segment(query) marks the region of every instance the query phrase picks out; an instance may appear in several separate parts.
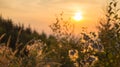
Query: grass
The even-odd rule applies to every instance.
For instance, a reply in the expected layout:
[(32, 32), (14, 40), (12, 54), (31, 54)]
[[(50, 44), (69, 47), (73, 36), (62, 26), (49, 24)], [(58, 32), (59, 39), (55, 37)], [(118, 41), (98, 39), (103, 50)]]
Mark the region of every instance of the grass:
[[(21, 44), (19, 44), (17, 43), (19, 39), (19, 36), (17, 39), (16, 45), (16, 49), (15, 50), (11, 50), (13, 49), (9, 47), (11, 39), (11, 35), (8, 39), (7, 43), (0, 43), (0, 67), (22, 67), (20, 66), (25, 67), (42, 67), (40, 66), (45, 67), (43, 66), (48, 67), (49, 67), (49, 62), (48, 64), (43, 61), (43, 59), (45, 56), (45, 55), (42, 50), (44, 46), (44, 44), (38, 40), (33, 40), (27, 43), (25, 47), (20, 50), (19, 50), (18, 49)], [(6, 34), (4, 34), (0, 36), (0, 42), (5, 35)], [(28, 52), (27, 55), (23, 55), (23, 52), (26, 51)], [(19, 51), (20, 53), (20, 55), (16, 56), (16, 55), (18, 52)], [(22, 55), (24, 56), (21, 56)]]

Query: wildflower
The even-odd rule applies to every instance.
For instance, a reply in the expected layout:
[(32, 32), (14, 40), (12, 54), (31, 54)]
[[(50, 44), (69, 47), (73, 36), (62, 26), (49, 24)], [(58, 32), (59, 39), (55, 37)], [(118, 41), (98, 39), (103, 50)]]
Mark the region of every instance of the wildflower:
[(42, 53), (42, 51), (43, 47), (47, 44), (43, 44), (40, 40), (35, 40), (35, 41), (28, 45), (27, 45), (26, 49), (29, 53), (30, 55), (34, 55), (34, 53), (37, 57), (41, 55)]
[(76, 50), (69, 50), (69, 56), (72, 61), (76, 61), (78, 58), (78, 51)]
[(90, 56), (86, 59), (86, 63), (89, 63), (91, 66), (96, 60), (97, 62), (98, 58), (94, 56)]

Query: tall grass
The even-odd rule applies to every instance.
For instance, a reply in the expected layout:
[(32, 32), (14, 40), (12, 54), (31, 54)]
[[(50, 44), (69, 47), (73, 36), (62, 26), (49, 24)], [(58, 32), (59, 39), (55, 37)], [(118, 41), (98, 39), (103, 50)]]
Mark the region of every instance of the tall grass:
[[(50, 62), (46, 60), (45, 61), (45, 56), (50, 53), (47, 53), (43, 52), (43, 48), (47, 45), (43, 44), (40, 40), (32, 40), (27, 43), (26, 44), (21, 50), (17, 49), (19, 48), (21, 44), (18, 43), (19, 39), (19, 36), (17, 39), (16, 44), (16, 48), (15, 50), (11, 50), (13, 49), (9, 47), (11, 39), (11, 35), (8, 39), (7, 43), (0, 43), (0, 67), (48, 67), (52, 65), (61, 65), (58, 63), (54, 62)], [(0, 36), (0, 40), (2, 40), (2, 38), (6, 35), (4, 34)], [(19, 51), (19, 55), (15, 55), (18, 54), (18, 50)], [(24, 52), (28, 52), (26, 54), (26, 56)]]

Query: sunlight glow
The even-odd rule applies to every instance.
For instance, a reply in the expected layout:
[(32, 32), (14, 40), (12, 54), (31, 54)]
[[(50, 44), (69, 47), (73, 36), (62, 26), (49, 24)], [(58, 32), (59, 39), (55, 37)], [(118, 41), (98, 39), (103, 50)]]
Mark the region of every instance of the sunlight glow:
[(82, 16), (81, 12), (76, 12), (74, 16), (73, 17), (74, 20), (78, 21), (82, 20), (83, 17)]

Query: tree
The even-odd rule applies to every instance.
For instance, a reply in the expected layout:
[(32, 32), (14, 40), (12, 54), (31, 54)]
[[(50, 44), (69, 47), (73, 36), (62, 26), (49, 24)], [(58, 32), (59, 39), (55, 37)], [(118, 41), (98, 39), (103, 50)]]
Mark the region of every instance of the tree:
[(119, 58), (120, 60), (120, 40), (119, 42), (120, 38), (120, 18), (118, 14), (118, 12), (120, 9), (117, 8), (118, 2), (115, 0), (111, 0), (108, 5), (107, 8), (106, 12), (105, 19), (100, 21), (100, 26), (98, 27), (99, 31), (98, 33), (98, 37), (101, 41), (101, 43), (104, 47), (104, 53), (100, 55), (99, 56), (99, 60), (100, 58), (98, 65), (101, 66), (99, 65), (106, 67), (119, 67), (120, 65), (119, 61), (120, 62)]
[[(4, 18), (0, 16), (0, 35), (3, 35), (5, 32), (5, 35), (3, 39), (0, 41), (3, 43), (7, 43), (7, 41), (9, 38), (10, 36), (11, 38), (11, 39), (9, 47), (11, 47), (14, 51), (15, 47), (15, 46), (17, 39), (19, 39), (18, 43), (22, 43), (22, 47), (20, 49), (24, 46), (25, 46), (26, 43), (31, 40), (35, 38), (35, 39), (39, 39), (38, 38), (40, 34), (36, 31), (32, 31), (32, 29), (31, 29), (29, 25), (29, 27), (25, 29), (23, 24), (17, 24), (15, 25), (11, 19), (4, 19)], [(19, 33), (20, 32), (22, 33)]]

